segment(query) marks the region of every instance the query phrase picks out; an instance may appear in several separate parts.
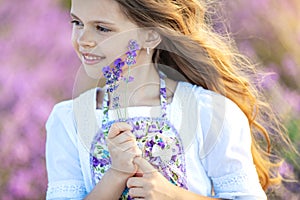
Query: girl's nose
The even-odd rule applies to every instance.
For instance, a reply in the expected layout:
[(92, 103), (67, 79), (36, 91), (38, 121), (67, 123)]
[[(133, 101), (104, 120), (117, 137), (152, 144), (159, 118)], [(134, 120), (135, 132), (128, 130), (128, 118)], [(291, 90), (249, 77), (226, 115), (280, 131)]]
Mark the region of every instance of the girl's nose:
[(81, 47), (86, 49), (90, 48), (94, 48), (97, 44), (95, 40), (90, 31), (86, 30), (82, 30), (81, 34), (78, 38), (78, 43), (80, 47), (81, 45)]

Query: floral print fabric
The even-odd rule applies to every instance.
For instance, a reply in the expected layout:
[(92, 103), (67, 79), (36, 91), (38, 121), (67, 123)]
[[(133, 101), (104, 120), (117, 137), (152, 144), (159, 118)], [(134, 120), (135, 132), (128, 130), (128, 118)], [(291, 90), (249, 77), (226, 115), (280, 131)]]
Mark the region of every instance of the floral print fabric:
[[(142, 151), (142, 156), (156, 168), (167, 180), (176, 185), (187, 189), (186, 174), (183, 145), (182, 145), (179, 134), (166, 118), (166, 109), (167, 105), (165, 83), (163, 79), (161, 79), (161, 90), (160, 88), (161, 100), (162, 116), (158, 118), (142, 117), (138, 117), (126, 119), (126, 122), (133, 127), (132, 133), (136, 136), (137, 142), (139, 147)], [(102, 127), (97, 134), (91, 147), (91, 155), (90, 160), (91, 164), (91, 168), (94, 184), (100, 181), (102, 177), (111, 165), (111, 161), (108, 149), (107, 150), (106, 138), (110, 127), (117, 120), (109, 121), (108, 116), (108, 101), (107, 95), (103, 103), (103, 111), (104, 115), (102, 123)], [(120, 198), (121, 199), (131, 199), (128, 193), (127, 187)]]

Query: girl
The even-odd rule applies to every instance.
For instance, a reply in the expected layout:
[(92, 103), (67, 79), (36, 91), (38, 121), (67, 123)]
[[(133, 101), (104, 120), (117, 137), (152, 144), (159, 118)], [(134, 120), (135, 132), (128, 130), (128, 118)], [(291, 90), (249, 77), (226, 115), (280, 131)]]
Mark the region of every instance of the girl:
[(46, 156), (49, 183), (47, 193), (47, 199), (188, 199), (266, 199), (265, 191), (269, 186), (280, 183), (276, 166), (271, 160), (269, 131), (280, 136), (280, 126), (268, 109), (268, 105), (258, 99), (258, 92), (246, 77), (251, 70), (251, 66), (225, 39), (213, 32), (207, 21), (208, 4), (197, 0), (72, 0), (71, 14), (73, 26), (72, 42), (75, 50), (82, 62), (86, 73), (99, 81), (96, 88), (84, 92), (73, 100), (62, 102), (55, 106), (47, 122), (47, 133)]

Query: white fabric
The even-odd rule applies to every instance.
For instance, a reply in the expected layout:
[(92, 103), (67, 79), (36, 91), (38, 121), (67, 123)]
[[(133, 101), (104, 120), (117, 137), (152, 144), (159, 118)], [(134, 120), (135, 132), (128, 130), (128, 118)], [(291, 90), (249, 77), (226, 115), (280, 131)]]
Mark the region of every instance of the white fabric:
[[(212, 183), (214, 188), (215, 197), (226, 199), (266, 199), (266, 195), (261, 188), (251, 154), (251, 138), (250, 131), (247, 119), (243, 112), (233, 102), (226, 98), (213, 92), (192, 85), (184, 82), (179, 82), (172, 101), (167, 108), (167, 117), (174, 126), (179, 131), (184, 143), (186, 168), (188, 186), (189, 190), (201, 195), (208, 196), (212, 196)], [(47, 131), (46, 154), (46, 158), (49, 183), (47, 193), (47, 199), (83, 199), (93, 188), (90, 167), (90, 158), (86, 145), (90, 139), (83, 141), (82, 137), (78, 137), (78, 129), (74, 114), (74, 100), (58, 103), (54, 108), (46, 124)], [(128, 117), (149, 116), (159, 116), (159, 107), (151, 107), (144, 106), (140, 107), (132, 107), (128, 108)], [(94, 95), (85, 95), (91, 98), (92, 105), (98, 126), (101, 124), (102, 114), (102, 110), (96, 110), (96, 99), (95, 97), (96, 89), (88, 92)], [(115, 115), (113, 111), (109, 111), (109, 118), (113, 119)], [(91, 135), (85, 138), (92, 138)]]

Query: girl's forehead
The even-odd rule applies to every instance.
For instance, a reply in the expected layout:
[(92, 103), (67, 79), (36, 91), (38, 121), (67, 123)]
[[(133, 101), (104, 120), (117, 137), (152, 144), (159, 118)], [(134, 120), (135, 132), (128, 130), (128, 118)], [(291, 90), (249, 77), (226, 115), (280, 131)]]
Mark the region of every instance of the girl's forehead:
[(116, 24), (121, 23), (122, 23), (129, 20), (124, 14), (121, 10), (117, 2), (113, 0), (72, 0), (71, 13), (76, 16), (82, 20), (87, 21), (100, 21), (101, 19), (104, 21), (108, 21)]

